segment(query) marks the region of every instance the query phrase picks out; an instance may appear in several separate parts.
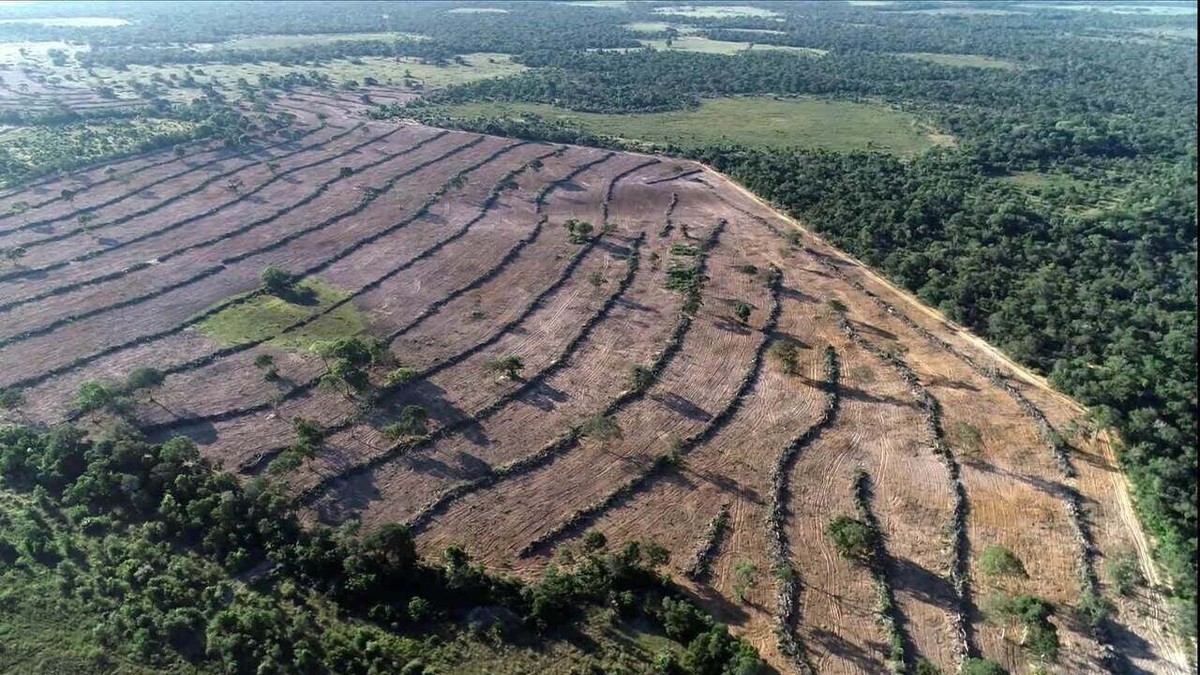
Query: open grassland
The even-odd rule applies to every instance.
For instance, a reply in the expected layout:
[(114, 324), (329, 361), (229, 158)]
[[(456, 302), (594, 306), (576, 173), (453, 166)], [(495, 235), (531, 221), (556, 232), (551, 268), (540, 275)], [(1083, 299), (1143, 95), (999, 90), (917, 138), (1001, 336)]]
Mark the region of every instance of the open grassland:
[(723, 142), (735, 142), (750, 146), (769, 147), (801, 146), (845, 150), (875, 148), (904, 155), (918, 153), (935, 145), (928, 132), (910, 115), (881, 105), (814, 99), (785, 99), (749, 97), (705, 100), (698, 109), (661, 113), (613, 115), (576, 112), (541, 104), (467, 104), (448, 106), (441, 110), (450, 115), (463, 117), (534, 114), (570, 122), (597, 133), (652, 142), (694, 146)]
[[(490, 569), (530, 576), (599, 529), (614, 549), (632, 540), (660, 542), (670, 553), (670, 573), (696, 590), (709, 610), (750, 639), (782, 673), (810, 664), (821, 673), (879, 673), (891, 662), (927, 660), (950, 673), (964, 657), (988, 657), (1016, 673), (1037, 672), (1020, 627), (981, 612), (995, 592), (1034, 594), (1054, 604), (1061, 672), (1097, 672), (1106, 647), (1147, 672), (1187, 672), (1156, 597), (1144, 586), (1122, 595), (1096, 577), (1108, 559), (1145, 549), (1106, 436), (1078, 432), (1083, 409), (716, 173), (693, 162), (363, 120), (358, 96), (308, 92), (276, 102), (307, 114), (302, 138), (237, 152), (196, 144), (179, 157), (168, 151), (122, 161), (109, 176), (102, 168), (0, 193), (0, 247), (22, 247), (26, 254), (0, 268), (0, 387), (22, 396), (0, 419), (50, 425), (76, 415), (76, 394), (86, 382), (115, 386), (139, 367), (159, 369), (162, 382), (125, 395), (120, 412), (158, 439), (182, 433), (242, 478), (284, 482), (309, 522), (411, 525), (424, 554), (459, 542)], [(718, 134), (753, 102), (760, 128), (774, 113), (798, 127), (806, 110), (824, 126), (803, 128), (794, 142), (858, 144), (912, 133), (896, 152), (927, 148), (908, 118), (840, 139), (846, 117), (880, 120), (879, 107), (746, 99), (686, 123)], [(508, 654), (474, 642), (445, 645), (447, 671), (554, 670), (581, 657), (574, 644)], [(836, 516), (871, 523), (870, 550), (856, 552), (829, 532)], [(665, 648), (654, 639), (617, 634), (597, 622), (586, 638), (651, 655)], [(1092, 591), (1115, 603), (1109, 633), (1092, 632), (1079, 610)], [(596, 117), (646, 137), (668, 138), (663, 116)], [(986, 551), (999, 546), (1021, 562), (1022, 575), (997, 575)], [(270, 265), (293, 273), (284, 286), (265, 286), (261, 274)], [(740, 137), (777, 143), (784, 121)], [(16, 626), (23, 650), (40, 638), (29, 626)]]
[(716, 40), (700, 36), (686, 34), (680, 37), (674, 38), (669, 45), (665, 39), (647, 40), (639, 40), (643, 45), (657, 49), (720, 54), (735, 54), (755, 50), (765, 50), (788, 51), (796, 53), (816, 55), (824, 55), (828, 51), (818, 49), (754, 43), (750, 41), (740, 42)]
[(1018, 65), (1010, 61), (977, 55), (961, 54), (908, 53), (904, 53), (900, 56), (943, 65), (958, 67), (991, 68), (991, 69), (1012, 70), (1018, 69)]
[(706, 5), (700, 6), (681, 5), (655, 8), (654, 13), (663, 14), (701, 18), (768, 17), (778, 16), (776, 12), (765, 8), (741, 5)]

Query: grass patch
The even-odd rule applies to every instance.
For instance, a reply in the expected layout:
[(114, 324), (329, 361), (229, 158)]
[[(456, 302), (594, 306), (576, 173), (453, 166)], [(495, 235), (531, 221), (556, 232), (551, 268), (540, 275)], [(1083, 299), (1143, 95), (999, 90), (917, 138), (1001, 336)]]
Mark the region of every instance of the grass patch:
[(664, 31), (670, 28), (675, 28), (682, 36), (696, 32), (696, 28), (692, 26), (681, 24), (675, 24), (667, 22), (654, 22), (636, 22), (624, 24), (626, 29), (636, 32), (644, 32), (655, 33)]
[(755, 50), (789, 51), (796, 53), (819, 55), (827, 54), (827, 50), (779, 45), (764, 44), (715, 40), (700, 36), (684, 35), (673, 40), (669, 48), (665, 39), (649, 40), (639, 40), (643, 45), (657, 49), (730, 55)]
[(882, 105), (806, 98), (778, 99), (762, 97), (708, 99), (697, 109), (661, 113), (618, 115), (581, 113), (543, 104), (516, 103), (512, 104), (471, 103), (440, 107), (438, 112), (454, 117), (519, 116), (532, 113), (548, 118), (565, 120), (597, 133), (657, 143), (672, 143), (687, 147), (696, 147), (725, 142), (735, 142), (759, 148), (802, 147), (847, 151), (871, 148), (901, 155), (917, 154), (935, 144), (913, 116)]
[(899, 53), (902, 57), (955, 67), (969, 67), (1008, 70), (1015, 70), (1019, 68), (1018, 64), (1010, 61), (977, 55), (963, 54), (910, 53)]
[(714, 40), (699, 36), (682, 36), (674, 39), (670, 47), (666, 45), (666, 40), (639, 40), (643, 45), (660, 50), (669, 50), (730, 55), (744, 52), (749, 47), (749, 43)]
[(654, 13), (675, 15), (702, 18), (766, 17), (776, 17), (779, 13), (764, 8), (741, 5), (723, 5), (701, 6), (681, 5), (677, 6), (661, 7), (654, 9)]
[(304, 303), (290, 302), (275, 296), (265, 294), (217, 313), (199, 325), (200, 332), (224, 346), (231, 346), (275, 336), (268, 344), (274, 347), (291, 351), (306, 350), (313, 342), (357, 335), (366, 330), (368, 322), (366, 316), (349, 302), (300, 329), (280, 335), (280, 331), (286, 326), (324, 310), (349, 294), (345, 291), (318, 279), (307, 279), (296, 284), (297, 288), (311, 293), (311, 298)]

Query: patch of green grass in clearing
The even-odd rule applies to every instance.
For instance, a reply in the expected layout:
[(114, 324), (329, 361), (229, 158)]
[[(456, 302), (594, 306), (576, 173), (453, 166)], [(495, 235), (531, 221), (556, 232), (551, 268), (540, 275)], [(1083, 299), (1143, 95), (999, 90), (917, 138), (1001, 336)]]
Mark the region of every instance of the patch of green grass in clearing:
[(683, 36), (673, 39), (669, 48), (665, 39), (651, 40), (639, 40), (643, 45), (660, 50), (669, 50), (730, 55), (744, 52), (749, 47), (749, 43), (714, 40), (699, 36)]
[(665, 39), (647, 40), (639, 40), (643, 45), (661, 50), (672, 50), (730, 55), (752, 50), (765, 50), (788, 51), (805, 54), (820, 55), (826, 54), (827, 50), (779, 45), (761, 44), (750, 42), (739, 42), (715, 40), (700, 36), (684, 35), (673, 40), (669, 48)]
[(300, 35), (261, 35), (238, 38), (211, 45), (215, 48), (228, 49), (275, 49), (347, 41), (381, 41), (392, 42), (398, 40), (428, 40), (428, 36), (413, 33), (391, 32), (377, 32), (375, 33), (343, 33)]
[(966, 54), (905, 53), (898, 53), (899, 56), (948, 66), (986, 68), (1006, 70), (1018, 70), (1019, 65), (1010, 61), (982, 56)]
[(656, 143), (670, 143), (693, 147), (722, 142), (734, 142), (756, 147), (804, 147), (846, 151), (871, 148), (903, 155), (919, 153), (936, 144), (915, 117), (882, 105), (810, 98), (778, 99), (763, 97), (705, 99), (697, 109), (658, 113), (617, 115), (576, 112), (544, 104), (512, 103), (501, 104), (473, 103), (438, 107), (433, 110), (454, 117), (471, 118), (535, 114), (550, 119), (562, 119), (596, 133)]
[(665, 31), (669, 28), (675, 28), (682, 35), (694, 33), (698, 30), (696, 27), (684, 24), (675, 24), (667, 22), (635, 22), (624, 24), (624, 28), (637, 32), (648, 32), (652, 33)]
[(778, 13), (764, 8), (741, 5), (724, 5), (702, 6), (681, 5), (677, 6), (659, 7), (652, 10), (657, 14), (665, 14), (703, 18), (769, 17), (776, 17)]
[(290, 351), (304, 351), (314, 342), (357, 335), (365, 331), (368, 324), (367, 317), (351, 303), (347, 303), (299, 329), (280, 334), (285, 327), (297, 321), (321, 312), (348, 295), (346, 291), (318, 279), (307, 279), (295, 284), (301, 292), (310, 292), (313, 297), (308, 303), (291, 302), (272, 295), (263, 294), (223, 310), (199, 324), (199, 331), (224, 346), (231, 346), (275, 336), (268, 344), (277, 348)]

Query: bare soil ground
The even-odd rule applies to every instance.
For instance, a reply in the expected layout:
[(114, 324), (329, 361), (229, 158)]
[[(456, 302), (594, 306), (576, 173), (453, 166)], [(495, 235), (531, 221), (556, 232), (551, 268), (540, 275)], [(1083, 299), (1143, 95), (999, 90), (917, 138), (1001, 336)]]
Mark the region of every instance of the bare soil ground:
[[(635, 540), (657, 542), (671, 552), (671, 572), (786, 673), (796, 666), (775, 635), (779, 581), (773, 568), (772, 471), (784, 450), (819, 420), (826, 405), (823, 350), (837, 351), (836, 413), (799, 451), (783, 476), (783, 535), (796, 581), (798, 657), (823, 673), (881, 673), (891, 651), (872, 572), (840, 555), (825, 532), (832, 517), (857, 513), (851, 490), (857, 469), (871, 474), (887, 574), (907, 657), (928, 659), (950, 673), (964, 654), (956, 620), (965, 619), (967, 649), (1022, 673), (1033, 670), (1017, 629), (990, 621), (986, 611), (993, 593), (1033, 593), (1055, 603), (1063, 646), (1052, 672), (1095, 672), (1103, 645), (1075, 613), (1089, 568), (1119, 609), (1110, 642), (1126, 662), (1147, 672), (1187, 672), (1182, 650), (1166, 630), (1166, 609), (1148, 586), (1118, 597), (1102, 571), (1109, 558), (1129, 552), (1157, 580), (1106, 435), (1071, 432), (1085, 413), (1078, 405), (711, 170), (678, 160), (488, 137), (364, 119), (363, 92), (378, 103), (410, 95), (375, 87), (359, 92), (297, 93), (277, 101), (307, 132), (295, 141), (266, 140), (243, 153), (196, 142), (180, 157), (160, 151), (0, 194), (0, 246), (24, 244), (27, 258), (0, 271), (0, 386), (21, 388), (26, 402), (0, 419), (49, 425), (73, 417), (75, 391), (87, 380), (116, 381), (142, 365), (166, 371), (165, 383), (137, 396), (130, 414), (158, 438), (183, 433), (232, 471), (288, 483), (309, 522), (411, 523), (426, 553), (459, 542), (490, 568), (532, 575), (594, 527), (615, 547)], [(277, 264), (335, 286), (400, 364), (422, 374), (370, 405), (317, 382), (326, 366), (308, 350), (265, 339), (241, 345), (220, 344), (198, 330), (202, 317), (254, 290), (264, 265)], [(266, 469), (293, 441), (296, 418), (314, 419), (329, 430), (316, 456), (282, 472)], [(397, 443), (380, 432), (411, 404), (428, 410), (430, 437)], [(685, 315), (685, 295), (665, 287), (671, 265), (703, 268), (700, 308)], [(979, 556), (994, 544), (1009, 548), (1024, 562), (1028, 578), (989, 578)], [(1037, 414), (1069, 439), (1076, 478), (1067, 477), (1038, 429)], [(955, 545), (956, 484), (949, 466), (959, 466), (965, 506), (963, 546)], [(523, 360), (519, 379), (500, 377), (485, 367), (505, 355)], [(799, 346), (792, 375), (770, 346), (785, 339)], [(709, 523), (723, 506), (730, 514), (723, 536), (708, 542)], [(565, 225), (573, 218), (595, 226), (589, 238), (573, 242)], [(280, 379), (265, 382), (255, 359), (273, 357)], [(704, 573), (692, 580), (683, 575), (697, 551), (704, 551)], [(1072, 489), (1079, 493), (1085, 517), (1077, 522), (1067, 506)], [(1089, 559), (1076, 541), (1081, 525), (1096, 543)], [(635, 387), (633, 367), (651, 368), (655, 377)], [(960, 557), (967, 575), (957, 591), (950, 576)], [(922, 391), (941, 406), (933, 427)], [(782, 234), (800, 228), (801, 245), (789, 245)], [(370, 374), (377, 388), (386, 370)]]

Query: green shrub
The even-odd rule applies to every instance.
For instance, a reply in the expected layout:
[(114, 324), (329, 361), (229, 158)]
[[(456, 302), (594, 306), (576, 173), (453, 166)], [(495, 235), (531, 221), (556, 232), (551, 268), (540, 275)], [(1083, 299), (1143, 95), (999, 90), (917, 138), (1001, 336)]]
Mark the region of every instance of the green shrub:
[(1133, 592), (1134, 588), (1144, 583), (1144, 579), (1138, 558), (1132, 551), (1124, 550), (1113, 554), (1105, 564), (1106, 574), (1115, 591), (1120, 595), (1127, 596)]
[(877, 535), (867, 523), (847, 515), (841, 515), (832, 519), (827, 527), (826, 532), (839, 552), (847, 558), (864, 563), (872, 560)]
[(998, 576), (1009, 576), (1027, 579), (1028, 575), (1021, 560), (1010, 550), (1000, 545), (992, 545), (983, 551), (979, 560), (980, 567), (986, 575), (993, 577)]

